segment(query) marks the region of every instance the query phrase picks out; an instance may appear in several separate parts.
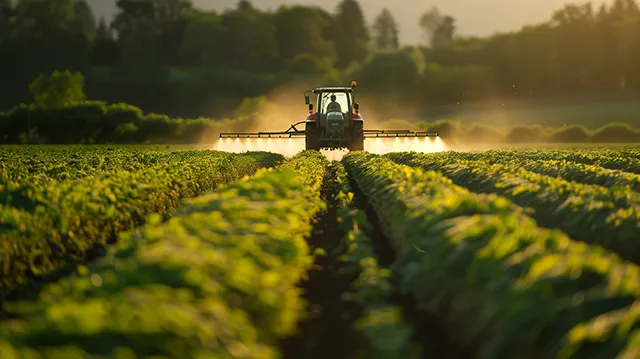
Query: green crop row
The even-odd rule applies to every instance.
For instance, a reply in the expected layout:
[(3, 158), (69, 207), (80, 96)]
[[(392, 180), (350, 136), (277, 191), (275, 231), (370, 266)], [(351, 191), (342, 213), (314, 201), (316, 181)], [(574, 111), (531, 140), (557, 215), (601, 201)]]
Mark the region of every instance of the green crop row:
[(252, 174), (261, 167), (275, 165), (283, 160), (283, 156), (266, 153), (228, 154), (220, 152), (203, 152), (197, 157), (176, 159), (138, 172), (117, 171), (108, 174), (75, 180), (49, 182), (45, 184), (28, 182), (0, 184), (0, 222), (2, 226), (0, 233), (0, 295), (31, 278), (40, 276), (65, 267), (68, 263), (84, 259), (89, 252), (114, 240), (119, 232), (131, 229), (143, 223), (147, 215), (158, 212), (167, 215), (179, 206), (181, 199), (191, 197), (212, 189), (217, 186)]
[(408, 359), (418, 358), (420, 353), (418, 348), (412, 344), (413, 328), (403, 320), (402, 308), (391, 303), (392, 286), (389, 280), (390, 272), (379, 265), (374, 252), (370, 234), (373, 230), (364, 212), (357, 208), (354, 202), (354, 194), (349, 183), (344, 167), (340, 164), (337, 174), (341, 189), (338, 195), (339, 204), (338, 209), (338, 219), (341, 228), (345, 235), (343, 243), (345, 254), (342, 259), (348, 264), (347, 270), (353, 271), (359, 274), (353, 285), (353, 292), (345, 294), (346, 299), (355, 301), (364, 309), (363, 314), (356, 322), (356, 328), (363, 339), (363, 347), (359, 353), (359, 358), (383, 359), (403, 358)]
[(37, 302), (12, 303), (11, 310), (19, 319), (7, 320), (0, 325), (0, 350), (5, 358), (25, 358), (38, 354), (48, 358), (146, 357), (169, 358), (277, 358), (277, 340), (293, 332), (305, 308), (297, 284), (314, 263), (305, 239), (311, 234), (313, 218), (325, 205), (320, 198), (320, 186), (328, 161), (317, 152), (303, 152), (276, 169), (261, 169), (252, 177), (224, 186), (209, 194), (188, 200), (166, 223), (150, 223), (142, 229), (121, 238), (108, 255), (80, 273), (44, 288)]
[(630, 172), (640, 174), (640, 150), (632, 148), (621, 148), (619, 149), (542, 149), (494, 150), (483, 152), (448, 152), (440, 155), (457, 159), (470, 160), (485, 160), (495, 163), (502, 163), (514, 161), (531, 160), (552, 160), (572, 162), (602, 167), (608, 169)]
[(581, 184), (530, 172), (512, 165), (490, 164), (479, 161), (466, 161), (462, 163), (446, 165), (446, 160), (431, 161), (433, 157), (415, 153), (400, 156), (396, 155), (388, 157), (396, 162), (438, 171), (453, 180), (455, 184), (468, 188), (475, 192), (500, 194), (520, 206), (534, 209), (532, 216), (543, 226), (561, 229), (574, 239), (600, 245), (615, 252), (626, 259), (640, 263), (640, 245), (637, 240), (640, 229), (640, 195), (626, 187), (607, 187)]
[(609, 187), (618, 186), (627, 186), (636, 192), (640, 191), (640, 175), (621, 171), (603, 168), (598, 166), (571, 162), (564, 160), (531, 161), (515, 159), (507, 163), (520, 167), (529, 171), (552, 177), (559, 177), (568, 181), (573, 181), (585, 184)]
[(190, 150), (179, 146), (151, 147), (136, 146), (124, 147), (89, 146), (84, 147), (76, 146), (0, 146), (0, 181), (31, 181), (79, 179), (87, 176), (116, 171), (141, 171), (153, 166), (169, 164), (174, 161), (181, 161), (200, 156), (210, 156), (210, 151)]
[(637, 318), (618, 324), (615, 330), (622, 332), (635, 327), (634, 335), (612, 338), (578, 337), (573, 331), (599, 316), (631, 305), (640, 295), (640, 268), (597, 246), (573, 241), (559, 231), (543, 229), (507, 200), (496, 195), (476, 194), (453, 184), (451, 180), (436, 172), (399, 165), (385, 158), (365, 153), (355, 153), (344, 156), (343, 163), (375, 210), (384, 233), (398, 254), (392, 270), (399, 278), (399, 289), (414, 296), (424, 309), (442, 318), (448, 325), (448, 330), (467, 345), (477, 348), (478, 358), (554, 358), (576, 346), (590, 346), (598, 349), (567, 357), (586, 359), (607, 359), (625, 351), (634, 351), (639, 323)]
[[(517, 156), (504, 156), (498, 155), (493, 151), (489, 151), (484, 153), (471, 155), (463, 154), (459, 155), (455, 152), (427, 154), (422, 155), (429, 160), (443, 164), (460, 163), (464, 164), (469, 161), (481, 161), (490, 164), (507, 164), (517, 166), (532, 172), (554, 177), (560, 177), (568, 181), (574, 181), (580, 183), (610, 187), (615, 186), (628, 186), (635, 191), (640, 191), (640, 175), (619, 170), (609, 169), (590, 164), (576, 162), (564, 159), (556, 159), (552, 156), (549, 156), (550, 159), (529, 159)], [(413, 153), (394, 153), (387, 155), (391, 158), (413, 158)]]

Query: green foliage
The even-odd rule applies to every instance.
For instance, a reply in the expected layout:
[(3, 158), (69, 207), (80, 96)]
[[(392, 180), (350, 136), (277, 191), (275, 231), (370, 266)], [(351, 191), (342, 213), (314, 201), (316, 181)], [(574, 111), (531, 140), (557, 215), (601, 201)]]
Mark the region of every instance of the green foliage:
[[(43, 138), (46, 143), (60, 144), (89, 143), (143, 143), (147, 142), (162, 143), (195, 143), (213, 136), (220, 128), (229, 124), (223, 121), (216, 121), (209, 119), (190, 119), (170, 118), (164, 115), (152, 114), (145, 115), (138, 107), (120, 103), (108, 105), (103, 102), (95, 102), (91, 101), (71, 104), (52, 109), (31, 105), (21, 105), (8, 112), (0, 126), (6, 128), (5, 137), (0, 141), (14, 143), (22, 133), (27, 132), (27, 124), (30, 123), (32, 130)], [(239, 120), (238, 125), (245, 122)]]
[[(105, 245), (120, 233), (143, 223), (147, 215), (154, 213), (166, 214), (177, 208), (183, 198), (193, 197), (219, 185), (252, 174), (261, 167), (274, 165), (283, 158), (265, 153), (229, 154), (212, 151), (134, 151), (101, 149), (103, 150), (68, 150), (40, 153), (33, 158), (23, 151), (10, 151), (2, 156), (15, 164), (0, 167), (0, 213), (4, 229), (0, 236), (2, 259), (0, 290), (1, 294), (33, 277), (38, 277), (64, 267), (71, 261), (84, 259), (89, 252)], [(81, 170), (73, 174), (73, 167)]]
[[(398, 254), (392, 270), (402, 292), (412, 295), (422, 308), (444, 320), (460, 340), (475, 345), (478, 358), (500, 358), (517, 357), (525, 353), (532, 357), (555, 357), (579, 346), (597, 346), (597, 351), (582, 351), (576, 355), (566, 355), (562, 358), (610, 358), (626, 352), (632, 354), (637, 342), (638, 324), (636, 316), (628, 315), (629, 321), (613, 323), (608, 332), (630, 333), (626, 336), (601, 336), (597, 338), (584, 336), (583, 323), (603, 319), (615, 310), (626, 310), (640, 295), (640, 268), (604, 251), (601, 247), (571, 240), (562, 232), (540, 228), (523, 210), (507, 200), (494, 194), (476, 194), (454, 184), (440, 173), (402, 166), (382, 157), (360, 152), (346, 155), (342, 162), (372, 206), (379, 220), (383, 232)], [(588, 202), (574, 202), (573, 208), (590, 209)], [(487, 172), (467, 173), (466, 178), (489, 176)], [(556, 219), (556, 224), (571, 223), (570, 219)], [(519, 190), (526, 191), (534, 186), (522, 186)], [(554, 184), (547, 184), (547, 189), (554, 190)], [(584, 225), (574, 222), (576, 228)]]
[(296, 286), (313, 264), (305, 238), (311, 234), (313, 217), (321, 209), (320, 186), (328, 161), (317, 152), (303, 152), (275, 170), (260, 170), (255, 175), (219, 188), (213, 192), (188, 201), (165, 223), (154, 222), (130, 234), (124, 235), (107, 256), (68, 279), (46, 286), (37, 301), (25, 303), (31, 310), (24, 311), (24, 305), (16, 304), (14, 308), (22, 317), (20, 325), (3, 325), (0, 330), (0, 347), (4, 353), (36, 353), (53, 358), (66, 358), (71, 351), (82, 357), (127, 355), (131, 357), (154, 355), (169, 358), (277, 358), (277, 340), (292, 333), (305, 308), (301, 291)]
[(331, 28), (331, 17), (318, 8), (299, 6), (288, 7), (283, 5), (274, 15), (274, 24), (278, 41), (279, 57), (285, 62), (292, 60), (301, 55), (307, 55), (318, 60), (320, 62), (326, 62), (331, 67), (336, 59), (336, 55), (334, 43), (323, 35)]
[(398, 49), (399, 47), (398, 30), (396, 22), (388, 8), (384, 8), (374, 21), (373, 28), (375, 32), (373, 36), (373, 41), (374, 45), (377, 50), (392, 49)]
[(596, 142), (608, 141), (609, 142), (636, 142), (640, 141), (640, 131), (631, 127), (629, 124), (611, 123), (597, 130), (593, 134), (593, 140)]
[(365, 60), (369, 54), (368, 47), (369, 49), (370, 36), (362, 9), (356, 0), (341, 0), (335, 12), (334, 28), (332, 33), (336, 48), (338, 57), (337, 67), (342, 69), (348, 67), (355, 62), (357, 63)]
[(550, 133), (549, 139), (551, 142), (562, 143), (577, 143), (586, 142), (590, 139), (590, 135), (587, 129), (584, 126), (572, 125), (556, 129)]
[[(458, 185), (463, 186), (474, 192), (487, 193), (496, 193), (525, 208), (533, 208), (532, 216), (541, 225), (560, 228), (574, 239), (600, 245), (615, 252), (623, 258), (640, 264), (640, 247), (636, 242), (637, 234), (640, 229), (640, 195), (626, 185), (606, 187), (592, 184), (575, 183), (594, 175), (607, 176), (607, 171), (590, 168), (582, 169), (577, 165), (568, 164), (559, 166), (554, 161), (543, 164), (529, 163), (514, 153), (511, 161), (500, 160), (500, 156), (487, 155), (485, 160), (466, 160), (455, 154), (414, 154), (395, 159), (400, 163), (438, 170)], [(635, 176), (620, 176), (619, 183), (633, 184)]]
[(345, 254), (343, 260), (348, 266), (344, 269), (360, 273), (353, 284), (352, 292), (343, 294), (347, 299), (355, 301), (364, 308), (364, 312), (355, 324), (357, 329), (364, 340), (364, 348), (360, 349), (357, 357), (381, 359), (404, 358), (419, 358), (420, 349), (412, 343), (413, 330), (404, 320), (401, 308), (390, 301), (393, 290), (390, 280), (390, 272), (379, 265), (374, 252), (371, 237), (373, 229), (368, 221), (364, 212), (358, 208), (354, 202), (354, 194), (349, 184), (346, 171), (341, 164), (337, 164), (337, 179), (341, 187), (340, 191), (337, 196), (339, 201), (338, 212), (338, 219), (341, 228), (345, 234), (342, 245), (345, 249)]
[(41, 75), (30, 84), (29, 90), (33, 96), (35, 104), (44, 108), (53, 109), (78, 102), (84, 100), (86, 96), (83, 91), (84, 83), (84, 76), (80, 73), (72, 73), (69, 71), (61, 72), (56, 70), (50, 76)]

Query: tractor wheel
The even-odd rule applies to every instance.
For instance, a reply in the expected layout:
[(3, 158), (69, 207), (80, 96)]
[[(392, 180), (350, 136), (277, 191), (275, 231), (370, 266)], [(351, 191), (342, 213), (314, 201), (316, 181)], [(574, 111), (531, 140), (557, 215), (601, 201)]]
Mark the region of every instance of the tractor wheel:
[(359, 121), (353, 121), (352, 139), (348, 149), (351, 151), (360, 151), (364, 150), (364, 141), (363, 122)]
[(320, 146), (319, 133), (320, 131), (315, 122), (307, 122), (305, 126), (305, 150), (320, 150)]

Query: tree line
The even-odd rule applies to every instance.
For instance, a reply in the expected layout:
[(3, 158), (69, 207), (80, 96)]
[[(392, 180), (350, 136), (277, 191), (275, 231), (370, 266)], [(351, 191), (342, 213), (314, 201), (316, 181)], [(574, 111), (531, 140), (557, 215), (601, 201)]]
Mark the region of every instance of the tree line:
[(356, 78), (365, 95), (384, 98), (387, 107), (379, 111), (390, 113), (403, 104), (419, 104), (426, 106), (500, 98), (517, 99), (582, 95), (597, 96), (632, 96), (640, 92), (640, 9), (636, 0), (615, 0), (610, 5), (572, 4), (560, 9), (546, 22), (525, 27), (518, 31), (485, 37), (458, 36), (455, 18), (433, 7), (421, 17), (418, 24), (424, 33), (425, 43), (411, 46), (400, 46), (397, 22), (389, 9), (382, 10), (371, 24), (366, 22), (359, 1), (342, 0), (333, 12), (310, 6), (284, 6), (272, 11), (259, 11), (247, 0), (239, 0), (236, 7), (220, 13), (196, 9), (190, 0), (117, 0), (117, 15), (110, 21), (96, 19), (85, 0), (19, 0), (14, 4), (9, 0), (0, 0), (0, 77), (3, 81), (0, 91), (0, 109), (7, 110), (18, 104), (32, 101), (28, 87), (40, 74), (68, 70), (85, 74), (87, 95), (90, 99), (132, 103), (149, 111), (192, 117), (209, 114), (219, 117), (228, 116), (243, 98), (259, 96), (285, 84), (313, 80), (316, 85), (340, 85)]

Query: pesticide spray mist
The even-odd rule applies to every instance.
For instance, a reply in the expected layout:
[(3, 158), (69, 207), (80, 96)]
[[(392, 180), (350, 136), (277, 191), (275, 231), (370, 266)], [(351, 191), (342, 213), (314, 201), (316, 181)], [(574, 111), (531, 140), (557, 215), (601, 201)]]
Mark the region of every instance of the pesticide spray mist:
[[(214, 146), (215, 150), (240, 153), (250, 151), (265, 151), (279, 153), (287, 157), (293, 156), (299, 152), (304, 150), (304, 138), (237, 138), (219, 139)], [(384, 154), (394, 152), (399, 152), (412, 151), (424, 153), (429, 153), (446, 151), (447, 147), (443, 141), (438, 137), (434, 138), (369, 138), (364, 141), (364, 150), (376, 154)], [(339, 160), (349, 151), (345, 150), (322, 150), (321, 152), (330, 160)]]

